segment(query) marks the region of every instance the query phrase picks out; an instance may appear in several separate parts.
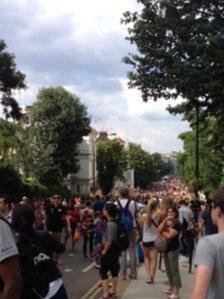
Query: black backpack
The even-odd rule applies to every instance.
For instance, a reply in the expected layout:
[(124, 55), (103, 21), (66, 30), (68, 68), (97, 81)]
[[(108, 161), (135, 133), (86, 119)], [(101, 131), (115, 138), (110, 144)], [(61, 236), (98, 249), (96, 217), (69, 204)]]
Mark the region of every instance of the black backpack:
[(51, 258), (37, 241), (33, 240), (29, 240), (22, 235), (19, 238), (17, 244), (19, 252), (19, 257), (22, 274), (23, 280), (23, 287), (21, 299), (34, 298), (45, 298), (49, 291), (49, 284), (53, 281), (61, 277), (61, 273)]
[[(0, 217), (3, 221), (7, 223), (15, 234), (17, 241), (17, 245), (19, 253), (19, 258), (23, 281), (23, 286), (22, 290), (21, 299), (38, 299), (46, 297), (49, 291), (49, 284), (53, 281), (63, 276), (51, 258), (46, 252), (43, 247), (38, 240), (34, 239), (30, 239), (21, 232), (15, 232), (12, 225), (7, 220), (2, 217)], [(36, 236), (38, 233), (36, 231)]]
[(116, 221), (114, 221), (118, 226), (117, 241), (116, 243), (119, 255), (122, 251), (126, 251), (129, 247), (130, 243), (128, 235), (125, 229)]

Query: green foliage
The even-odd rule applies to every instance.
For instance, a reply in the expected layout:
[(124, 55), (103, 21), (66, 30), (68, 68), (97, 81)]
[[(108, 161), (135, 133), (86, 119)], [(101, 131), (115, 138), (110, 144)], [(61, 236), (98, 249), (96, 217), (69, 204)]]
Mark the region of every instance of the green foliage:
[[(220, 125), (214, 118), (200, 125), (200, 130), (201, 132), (199, 142), (199, 158), (200, 169), (199, 184), (202, 189), (209, 193), (213, 192), (218, 186), (220, 186), (223, 179), (224, 173), (223, 174), (224, 166), (224, 155), (223, 151), (219, 147), (220, 142), (222, 139), (222, 149), (224, 145), (224, 136), (220, 134), (218, 140), (216, 133)], [(179, 138), (183, 141), (184, 147), (184, 152), (179, 154), (177, 160), (177, 169), (179, 174), (186, 183), (193, 186), (195, 183), (195, 131), (194, 130), (180, 134)]]
[(31, 122), (29, 127), (21, 129), (18, 142), (20, 155), (20, 164), (23, 168), (24, 174), (35, 178), (43, 184), (48, 186), (60, 184), (68, 173), (76, 173), (80, 167), (77, 162), (78, 148), (78, 144), (82, 141), (82, 137), (86, 135), (90, 132), (90, 120), (87, 114), (86, 108), (77, 97), (60, 86), (55, 88), (45, 88), (41, 89), (31, 112)]
[(16, 127), (14, 124), (7, 121), (1, 118), (0, 119), (0, 163), (4, 163), (8, 164), (8, 163), (12, 162), (13, 156), (13, 150), (15, 146), (15, 141)]
[(145, 190), (149, 183), (151, 183), (153, 179), (153, 163), (152, 156), (148, 153), (143, 150), (140, 145), (132, 143), (129, 143), (129, 155), (130, 167), (135, 170), (134, 171), (134, 179), (135, 187), (138, 187)]
[(29, 177), (25, 179), (23, 185), (23, 194), (29, 197), (29, 198), (38, 197), (46, 197), (50, 195), (49, 192), (48, 188), (40, 183), (35, 179), (31, 177)]
[(128, 30), (129, 34), (127, 39), (137, 47), (137, 53), (131, 54), (124, 58), (124, 62), (131, 65), (132, 69), (129, 73), (129, 81), (130, 87), (136, 87), (141, 91), (144, 101), (150, 99), (156, 100), (162, 97), (167, 99), (174, 98), (181, 96), (186, 99), (188, 110), (192, 109), (195, 105), (195, 101), (199, 101), (209, 115), (214, 115), (220, 107), (223, 112), (224, 84), (224, 41), (223, 26), (224, 22), (223, 5), (223, 0), (165, 0), (159, 0), (151, 1), (139, 0), (143, 8), (141, 13), (125, 12), (122, 22), (129, 26)]
[(15, 59), (14, 55), (10, 54), (6, 51), (6, 45), (4, 41), (0, 39), (0, 102), (3, 106), (6, 117), (11, 117), (17, 119), (21, 117), (21, 113), (17, 102), (13, 96), (13, 91), (25, 88), (25, 75), (16, 69)]
[(104, 195), (109, 193), (113, 187), (114, 183), (116, 179), (123, 179), (123, 172), (127, 169), (128, 163), (127, 158), (127, 154), (124, 150), (124, 146), (120, 143), (115, 140), (109, 140), (100, 143), (97, 148), (97, 161), (98, 181), (99, 185)]
[(31, 177), (35, 178), (35, 160), (34, 162), (35, 156), (35, 148), (33, 145), (33, 137), (31, 133), (30, 127), (24, 127), (23, 123), (18, 123), (16, 133), (16, 141), (15, 146), (16, 154), (14, 157), (14, 166), (21, 172), (24, 179)]
[(135, 187), (138, 187), (142, 189), (146, 189), (152, 182), (159, 180), (163, 176), (169, 174), (173, 172), (173, 167), (162, 159), (161, 155), (158, 153), (151, 154), (143, 150), (139, 144), (129, 143), (129, 150), (128, 155), (129, 153), (130, 168), (134, 169), (134, 173)]

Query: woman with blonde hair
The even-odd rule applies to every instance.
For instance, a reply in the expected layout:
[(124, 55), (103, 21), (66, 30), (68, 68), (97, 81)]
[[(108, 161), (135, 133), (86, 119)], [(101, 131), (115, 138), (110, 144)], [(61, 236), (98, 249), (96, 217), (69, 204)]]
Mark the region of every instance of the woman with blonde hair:
[(156, 273), (157, 263), (157, 259), (158, 253), (154, 246), (154, 242), (156, 238), (157, 234), (158, 221), (157, 210), (157, 209), (159, 202), (156, 198), (153, 198), (148, 201), (147, 209), (146, 207), (145, 211), (140, 215), (140, 220), (142, 227), (143, 232), (142, 239), (142, 245), (144, 256), (144, 263), (146, 271), (148, 278), (146, 282), (150, 284), (154, 283), (154, 278)]

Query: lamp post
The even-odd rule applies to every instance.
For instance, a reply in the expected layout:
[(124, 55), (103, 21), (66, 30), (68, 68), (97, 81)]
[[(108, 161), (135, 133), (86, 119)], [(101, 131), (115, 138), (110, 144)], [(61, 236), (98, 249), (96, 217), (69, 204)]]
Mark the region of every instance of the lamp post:
[(195, 101), (196, 113), (196, 123), (195, 136), (196, 140), (195, 145), (195, 176), (196, 180), (195, 193), (196, 198), (198, 199), (198, 194), (199, 176), (199, 102), (197, 101)]

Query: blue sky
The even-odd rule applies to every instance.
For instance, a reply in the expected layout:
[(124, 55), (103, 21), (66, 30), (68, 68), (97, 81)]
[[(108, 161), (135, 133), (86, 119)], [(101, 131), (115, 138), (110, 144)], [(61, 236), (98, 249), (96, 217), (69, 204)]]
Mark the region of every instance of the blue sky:
[(138, 91), (128, 89), (126, 75), (129, 68), (121, 62), (123, 56), (133, 51), (132, 46), (125, 40), (126, 28), (119, 23), (124, 11), (140, 9), (136, 0), (62, 0), (5, 0), (0, 2), (0, 38), (4, 39), (8, 46), (8, 51), (15, 54), (18, 68), (25, 73), (28, 89), (19, 93), (17, 97), (21, 106), (32, 104), (35, 100), (39, 88), (43, 86), (56, 86), (61, 85), (76, 94), (87, 107), (92, 120), (92, 126), (98, 130), (108, 130), (110, 134), (116, 132), (123, 140), (139, 143), (147, 150), (151, 152), (157, 151), (167, 153), (176, 150), (181, 150), (182, 146), (181, 142), (177, 137), (179, 133), (188, 130), (188, 126), (185, 122), (181, 122), (181, 118), (172, 116), (166, 111), (167, 102), (161, 99), (157, 102), (151, 101), (144, 104)]

